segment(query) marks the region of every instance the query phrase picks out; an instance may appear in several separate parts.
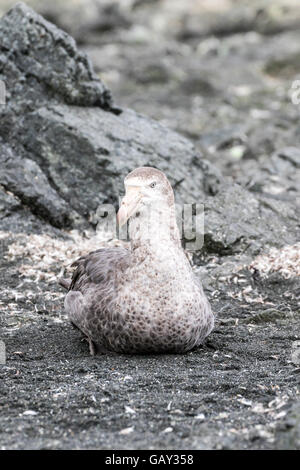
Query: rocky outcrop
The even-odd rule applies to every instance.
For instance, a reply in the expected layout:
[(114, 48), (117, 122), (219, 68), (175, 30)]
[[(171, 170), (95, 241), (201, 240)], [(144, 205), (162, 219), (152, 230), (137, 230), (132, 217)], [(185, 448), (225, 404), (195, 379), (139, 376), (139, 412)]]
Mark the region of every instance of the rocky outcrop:
[(5, 189), (13, 193), (37, 215), (56, 227), (69, 228), (89, 224), (100, 202), (112, 202), (117, 204), (124, 176), (135, 167), (145, 165), (155, 166), (165, 171), (176, 188), (179, 200), (193, 202), (202, 198), (205, 190), (209, 190), (209, 176), (205, 180), (206, 166), (201, 170), (194, 162), (202, 158), (189, 141), (152, 120), (129, 110), (122, 110), (114, 107), (110, 92), (95, 74), (87, 57), (78, 51), (72, 38), (49, 23), (25, 5), (20, 3), (2, 18), (0, 28), (0, 79), (6, 83), (7, 93), (6, 105), (1, 109), (1, 121), (0, 136), (3, 140), (0, 182)]
[(217, 253), (221, 255), (229, 255), (246, 252), (256, 256), (260, 251), (272, 246), (282, 246), (286, 244), (294, 244), (297, 240), (297, 229), (300, 211), (293, 201), (282, 201), (265, 194), (256, 195), (248, 191), (238, 184), (223, 184), (215, 197), (207, 197), (205, 203), (204, 246), (206, 251), (210, 253)]
[[(0, 79), (7, 85), (6, 104), (0, 108), (1, 125), (0, 130), (1, 150), (0, 186), (12, 196), (2, 196), (1, 228), (17, 228), (28, 231), (26, 216), (21, 224), (24, 208), (38, 224), (64, 229), (81, 228), (95, 224), (95, 214), (100, 203), (112, 203), (116, 205), (123, 190), (123, 177), (134, 168), (143, 165), (155, 166), (166, 172), (176, 191), (178, 203), (205, 203), (204, 246), (206, 252), (222, 255), (244, 252), (258, 253), (262, 247), (277, 246), (295, 242), (299, 217), (291, 198), (286, 200), (246, 189), (245, 185), (233, 185), (231, 178), (224, 179), (215, 166), (204, 159), (189, 140), (155, 121), (128, 109), (121, 109), (115, 106), (110, 92), (95, 73), (87, 56), (78, 50), (72, 37), (45, 20), (24, 4), (19, 3), (2, 18), (0, 25)], [(289, 147), (273, 155), (270, 161), (274, 168), (289, 177), (291, 166), (298, 165), (298, 152)], [(267, 170), (258, 182), (263, 188), (269, 180)], [(18, 205), (12, 204), (10, 197), (17, 198)]]

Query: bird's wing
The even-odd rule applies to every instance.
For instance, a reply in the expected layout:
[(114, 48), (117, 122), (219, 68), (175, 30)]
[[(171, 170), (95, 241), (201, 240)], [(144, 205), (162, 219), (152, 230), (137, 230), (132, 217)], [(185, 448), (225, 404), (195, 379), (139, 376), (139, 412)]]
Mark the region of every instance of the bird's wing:
[(113, 247), (109, 248), (105, 248), (94, 251), (80, 258), (73, 263), (71, 267), (76, 267), (75, 271), (74, 271), (69, 289), (69, 291), (74, 290), (84, 292), (86, 288), (93, 284), (95, 285), (110, 282), (115, 278), (117, 272), (123, 271), (130, 265), (130, 252), (124, 248), (120, 247)]

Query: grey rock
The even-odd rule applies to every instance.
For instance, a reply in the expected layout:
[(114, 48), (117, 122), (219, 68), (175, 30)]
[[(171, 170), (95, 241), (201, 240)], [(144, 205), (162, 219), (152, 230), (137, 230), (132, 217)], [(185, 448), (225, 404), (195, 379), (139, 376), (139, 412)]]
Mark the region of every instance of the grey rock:
[(0, 184), (7, 190), (14, 194), (26, 206), (31, 208), (32, 213), (48, 220), (50, 224), (57, 227), (70, 226), (75, 223), (84, 223), (76, 213), (70, 209), (68, 205), (57, 193), (50, 185), (45, 175), (37, 164), (33, 160), (26, 158), (19, 158), (13, 150), (6, 145), (1, 145), (0, 150)]
[[(298, 213), (290, 198), (286, 201), (261, 192), (251, 192), (239, 185), (233, 185), (230, 177), (225, 183), (221, 172), (203, 158), (190, 141), (158, 123), (131, 110), (115, 108), (109, 91), (96, 75), (86, 55), (78, 51), (72, 38), (46, 21), (27, 6), (19, 4), (0, 20), (0, 78), (7, 83), (7, 105), (0, 108), (1, 120), (0, 137), (3, 141), (1, 152), (0, 184), (26, 206), (34, 216), (57, 228), (83, 227), (97, 222), (95, 216), (100, 203), (112, 203), (117, 207), (119, 196), (123, 193), (123, 177), (135, 167), (146, 165), (157, 167), (166, 173), (174, 187), (178, 203), (205, 203), (204, 252), (225, 255), (240, 253), (255, 254), (269, 246), (280, 246), (295, 242), (298, 225)], [(286, 173), (288, 179), (297, 159), (297, 151), (284, 148), (269, 159), (273, 173)], [(215, 146), (217, 152), (224, 152), (224, 141), (231, 137), (226, 134)], [(210, 138), (209, 148), (213, 145), (214, 137)]]
[[(154, 121), (129, 110), (117, 110), (113, 107), (110, 93), (96, 76), (86, 56), (78, 52), (72, 38), (49, 23), (23, 4), (19, 4), (1, 19), (0, 42), (3, 53), (0, 77), (7, 85), (7, 105), (1, 109), (2, 124), (0, 134), (5, 144), (2, 151), (5, 162), (0, 177), (2, 184), (32, 208), (33, 212), (57, 227), (74, 227), (90, 221), (100, 203), (112, 202), (118, 205), (118, 198), (123, 189), (123, 177), (135, 167), (146, 165), (155, 166), (166, 172), (176, 189), (179, 202), (194, 202), (203, 198), (207, 186), (205, 182), (206, 166), (201, 169), (194, 162), (202, 158), (189, 141)], [(14, 153), (10, 154), (10, 145)]]
[(194, 166), (195, 152), (193, 145), (185, 139), (157, 123), (130, 110), (124, 110), (120, 116), (97, 109), (93, 109), (78, 107), (74, 109), (62, 105), (51, 107), (42, 107), (26, 116), (22, 122), (23, 133), (19, 137), (22, 144), (30, 153), (31, 157), (37, 161), (62, 195), (78, 212), (87, 217), (103, 202), (118, 203), (118, 197), (123, 191), (123, 178), (132, 168), (145, 165), (156, 166), (167, 173), (173, 185), (177, 186), (178, 199), (182, 202), (188, 199), (192, 202), (202, 194), (203, 174)]
[(91, 0), (82, 0), (76, 1), (68, 0), (62, 3), (60, 0), (54, 0), (50, 2), (43, 0), (29, 0), (27, 3), (47, 19), (73, 36), (78, 43), (83, 43), (95, 40), (101, 41), (103, 33), (114, 32), (116, 35), (120, 29), (126, 29), (131, 26), (131, 21), (126, 11), (128, 9), (121, 2), (113, 0), (103, 0), (99, 1)]
[[(238, 184), (224, 183), (215, 197), (207, 197), (205, 204), (204, 237), (204, 249), (208, 252), (223, 255), (229, 255), (243, 252), (255, 255), (271, 246), (281, 246), (297, 242), (297, 219), (295, 207), (283, 202), (264, 198), (259, 199)], [(287, 212), (288, 207), (292, 212)], [(276, 208), (279, 203), (280, 208)]]
[(192, 15), (187, 15), (182, 22), (181, 30), (178, 33), (179, 38), (184, 39), (200, 38), (204, 36), (213, 35), (221, 37), (238, 33), (244, 33), (250, 31), (256, 31), (266, 35), (272, 35), (287, 30), (299, 27), (300, 19), (299, 11), (296, 9), (292, 10), (281, 8), (273, 8), (271, 4), (262, 6), (260, 2), (251, 2), (251, 9), (248, 2), (242, 2), (233, 8), (231, 4), (228, 9), (229, 4), (225, 3), (225, 7), (220, 5), (220, 10), (216, 15), (216, 12), (202, 12)]
[(20, 232), (29, 234), (32, 233), (47, 233), (57, 237), (61, 237), (62, 233), (49, 224), (45, 223), (45, 221), (34, 215), (26, 205), (14, 195), (8, 191), (2, 186), (0, 184), (0, 223), (1, 231), (16, 233)]
[[(276, 434), (275, 444), (277, 449), (294, 450), (300, 450), (300, 402), (299, 400), (290, 407), (286, 416), (280, 423), (277, 427)], [(299, 369), (294, 372), (299, 374)]]
[(90, 106), (100, 106), (106, 109), (111, 109), (112, 101), (110, 92), (95, 74), (87, 56), (79, 52), (73, 38), (38, 15), (23, 3), (19, 3), (1, 19), (1, 57), (2, 69), (0, 77), (6, 82), (9, 94), (9, 102), (17, 102), (23, 112), (25, 107), (35, 106), (40, 102), (56, 99), (73, 105)]
[(2, 226), (2, 220), (12, 215), (14, 212), (22, 209), (22, 205), (20, 201), (11, 194), (5, 190), (1, 185), (0, 188), (0, 222)]
[(278, 155), (281, 159), (286, 160), (290, 163), (296, 168), (300, 168), (300, 152), (299, 148), (293, 147), (287, 147), (278, 151)]

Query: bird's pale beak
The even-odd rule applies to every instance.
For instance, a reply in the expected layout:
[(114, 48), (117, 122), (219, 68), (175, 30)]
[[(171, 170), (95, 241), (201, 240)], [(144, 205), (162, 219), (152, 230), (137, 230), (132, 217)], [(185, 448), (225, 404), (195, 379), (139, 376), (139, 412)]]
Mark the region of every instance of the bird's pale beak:
[(136, 187), (127, 187), (125, 196), (122, 200), (119, 210), (117, 214), (117, 221), (120, 226), (124, 225), (127, 221), (136, 211), (140, 202), (141, 196), (140, 188)]

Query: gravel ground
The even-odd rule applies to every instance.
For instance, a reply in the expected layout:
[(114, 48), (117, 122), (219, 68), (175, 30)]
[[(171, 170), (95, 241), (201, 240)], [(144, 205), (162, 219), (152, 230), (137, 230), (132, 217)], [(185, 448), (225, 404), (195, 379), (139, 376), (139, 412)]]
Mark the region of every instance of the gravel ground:
[[(7, 364), (0, 367), (1, 419), (0, 441), (2, 449), (263, 449), (277, 448), (279, 431), (299, 393), (299, 363), (293, 359), (293, 347), (299, 339), (299, 311), (296, 298), (297, 282), (294, 277), (285, 280), (276, 272), (265, 278), (252, 269), (245, 268), (230, 277), (215, 276), (218, 264), (215, 259), (209, 264), (216, 289), (207, 291), (217, 316), (217, 326), (203, 347), (184, 355), (169, 355), (135, 356), (111, 354), (90, 357), (87, 343), (82, 341), (81, 334), (69, 324), (63, 313), (63, 291), (56, 283), (54, 276), (59, 274), (60, 265), (45, 258), (52, 237), (41, 235), (39, 241), (35, 240), (37, 270), (31, 270), (32, 256), (28, 240), (17, 238), (13, 244), (10, 237), (2, 238), (2, 253), (4, 264), (1, 274), (1, 284), (7, 287), (1, 292), (2, 334), (7, 350)], [(71, 233), (69, 241), (55, 239), (56, 247), (63, 246), (66, 252), (75, 245)], [(93, 245), (76, 235), (76, 254)], [(53, 250), (53, 259), (60, 260), (60, 250)], [(48, 278), (43, 280), (43, 273), (48, 273)]]

